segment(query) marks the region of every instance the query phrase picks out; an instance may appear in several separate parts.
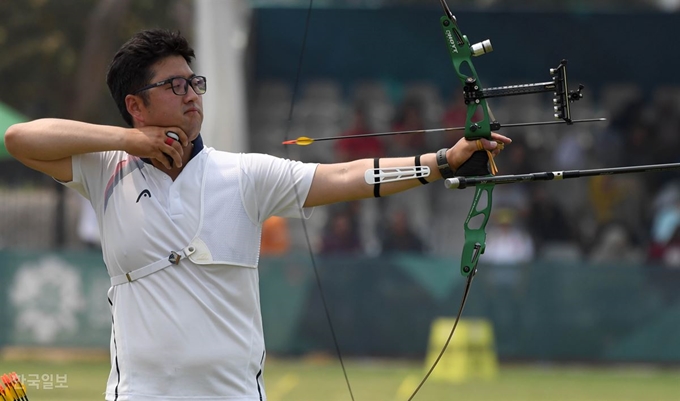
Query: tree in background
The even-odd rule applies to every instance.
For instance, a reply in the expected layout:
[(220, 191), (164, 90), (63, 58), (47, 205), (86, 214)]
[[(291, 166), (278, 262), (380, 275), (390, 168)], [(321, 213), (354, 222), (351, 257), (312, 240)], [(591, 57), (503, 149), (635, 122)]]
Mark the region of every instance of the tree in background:
[(69, 0), (0, 1), (0, 74), (3, 78), (3, 90), (0, 94), (0, 102), (6, 103), (31, 119), (47, 116), (69, 118), (99, 123), (118, 124), (122, 123), (115, 106), (109, 97), (105, 81), (105, 76), (109, 61), (119, 46), (134, 33), (144, 28), (155, 27), (178, 29), (191, 39), (192, 9), (192, 0)]

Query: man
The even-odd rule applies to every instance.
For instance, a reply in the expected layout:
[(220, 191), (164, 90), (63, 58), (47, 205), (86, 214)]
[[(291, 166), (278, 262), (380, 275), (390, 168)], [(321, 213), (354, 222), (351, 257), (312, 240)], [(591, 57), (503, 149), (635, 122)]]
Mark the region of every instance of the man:
[[(129, 129), (56, 119), (42, 119), (9, 127), (4, 140), (10, 153), (26, 165), (51, 176), (90, 199), (96, 212), (102, 238), (103, 256), (113, 285), (108, 293), (113, 319), (111, 343), (111, 371), (106, 390), (106, 400), (149, 401), (167, 400), (244, 401), (265, 399), (262, 379), (265, 351), (259, 302), (257, 267), (262, 223), (270, 216), (299, 217), (300, 205), (304, 208), (395, 193), (424, 184), (417, 179), (381, 185), (378, 189), (364, 182), (364, 172), (375, 164), (369, 159), (329, 165), (301, 163), (260, 154), (233, 154), (204, 147), (200, 134), (203, 117), (201, 96), (206, 90), (206, 78), (197, 75), (189, 68), (195, 53), (178, 33), (154, 29), (137, 34), (117, 51), (106, 78), (112, 95)], [(460, 140), (453, 148), (440, 152), (453, 170), (459, 167), (477, 148), (475, 143)], [(441, 177), (434, 153), (419, 156), (419, 162), (431, 168), (430, 182)], [(417, 157), (379, 159), (380, 167), (414, 166)], [(483, 141), (484, 147), (496, 153), (500, 150), (496, 142), (509, 143), (510, 139), (494, 133), (493, 142)]]

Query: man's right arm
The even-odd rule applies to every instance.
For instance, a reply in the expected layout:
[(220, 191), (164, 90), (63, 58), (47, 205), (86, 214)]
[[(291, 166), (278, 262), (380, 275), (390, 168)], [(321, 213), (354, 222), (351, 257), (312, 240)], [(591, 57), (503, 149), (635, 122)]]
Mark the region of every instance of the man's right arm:
[[(150, 127), (126, 129), (114, 126), (98, 125), (63, 119), (40, 119), (34, 121), (13, 125), (6, 131), (4, 139), (6, 148), (10, 154), (27, 166), (42, 172), (63, 182), (69, 182), (73, 180), (72, 156), (87, 153), (118, 150), (122, 150), (139, 157), (147, 157), (157, 159), (169, 166), (170, 164), (164, 154), (168, 154), (176, 160), (181, 161), (181, 147), (178, 143), (171, 146), (165, 144), (165, 136), (166, 128)], [(178, 129), (173, 129), (174, 132), (179, 132), (183, 142), (187, 140), (185, 134)]]

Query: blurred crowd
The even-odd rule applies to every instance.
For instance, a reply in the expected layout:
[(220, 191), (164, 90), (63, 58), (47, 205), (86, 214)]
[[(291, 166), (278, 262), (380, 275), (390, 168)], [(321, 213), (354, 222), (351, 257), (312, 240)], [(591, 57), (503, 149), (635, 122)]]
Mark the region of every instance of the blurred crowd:
[[(676, 171), (602, 176), (561, 181), (500, 185), (495, 187), (484, 261), (491, 263), (519, 263), (542, 259), (553, 259), (602, 263), (644, 263), (680, 269), (680, 180)], [(453, 145), (463, 133), (400, 135), (317, 143), (308, 147), (282, 150), (280, 144), (287, 128), (289, 138), (300, 136), (318, 137), (459, 126), (464, 125), (466, 109), (455, 92), (448, 99), (430, 83), (416, 82), (395, 88), (380, 82), (359, 82), (347, 93), (335, 82), (319, 80), (306, 85), (288, 128), (283, 120), (289, 105), (291, 87), (279, 82), (262, 82), (253, 95), (251, 114), (252, 150), (310, 161), (338, 162), (367, 157), (404, 156), (430, 152)], [(512, 174), (680, 162), (680, 89), (673, 87), (659, 87), (647, 92), (633, 84), (610, 84), (587, 92), (588, 97), (573, 105), (573, 118), (608, 117), (608, 122), (502, 130), (514, 140), (496, 160), (501, 174)], [(473, 189), (448, 191), (440, 182), (402, 194), (326, 208), (310, 221), (313, 244), (320, 254), (360, 254), (373, 255), (392, 252), (407, 252), (449, 256), (460, 252), (463, 242), (463, 223), (470, 207)], [(547, 94), (495, 99), (489, 105), (500, 123), (552, 120), (552, 105)]]

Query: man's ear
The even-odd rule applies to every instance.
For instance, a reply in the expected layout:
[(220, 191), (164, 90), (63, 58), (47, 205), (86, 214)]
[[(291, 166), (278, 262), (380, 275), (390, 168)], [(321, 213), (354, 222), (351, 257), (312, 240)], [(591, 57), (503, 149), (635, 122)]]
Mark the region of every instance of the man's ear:
[(127, 95), (125, 99), (126, 107), (128, 112), (132, 116), (133, 120), (142, 121), (144, 120), (143, 113), (146, 107), (141, 97), (134, 95)]

